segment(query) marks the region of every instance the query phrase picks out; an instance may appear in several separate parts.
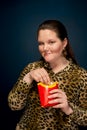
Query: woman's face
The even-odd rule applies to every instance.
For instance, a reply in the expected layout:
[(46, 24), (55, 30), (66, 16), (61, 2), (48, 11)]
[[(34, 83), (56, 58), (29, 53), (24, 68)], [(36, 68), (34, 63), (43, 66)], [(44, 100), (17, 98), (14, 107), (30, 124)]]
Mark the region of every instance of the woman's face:
[(61, 57), (62, 59), (63, 55), (63, 53), (62, 55), (63, 50), (65, 47), (67, 43), (67, 41), (65, 38), (64, 41), (62, 41), (59, 39), (54, 31), (47, 29), (43, 30), (40, 30), (38, 36), (38, 40), (39, 46), (38, 44), (39, 51), (42, 56), (45, 60), (46, 61), (50, 63), (56, 62), (58, 60), (59, 61)]

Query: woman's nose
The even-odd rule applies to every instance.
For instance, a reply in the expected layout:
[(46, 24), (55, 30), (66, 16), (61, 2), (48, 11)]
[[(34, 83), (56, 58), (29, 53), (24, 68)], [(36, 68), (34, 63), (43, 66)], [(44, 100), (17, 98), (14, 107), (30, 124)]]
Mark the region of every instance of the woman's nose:
[(45, 49), (43, 50), (47, 50), (48, 49), (48, 45), (46, 43), (43, 48)]

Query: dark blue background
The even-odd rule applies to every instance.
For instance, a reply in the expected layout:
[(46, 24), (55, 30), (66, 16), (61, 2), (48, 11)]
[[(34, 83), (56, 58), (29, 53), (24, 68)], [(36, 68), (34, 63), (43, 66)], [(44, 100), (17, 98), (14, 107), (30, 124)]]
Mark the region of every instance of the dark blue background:
[(14, 130), (16, 124), (19, 119), (21, 112), (13, 112), (9, 109), (7, 101), (7, 97), (10, 90), (13, 86), (13, 85), (16, 81), (22, 69), (29, 63), (39, 59), (40, 56), (38, 50), (37, 46), (38, 44), (36, 40), (36, 33), (38, 25), (45, 20), (50, 19), (57, 19), (64, 23), (68, 31), (70, 41), (75, 54), (77, 60), (80, 65), (86, 69), (87, 69), (87, 57), (86, 59), (87, 53), (87, 4), (86, 0), (79, 0), (81, 1), (75, 0), (27, 0), (29, 1), (23, 0), (4, 0), (0, 2), (0, 57), (1, 55), (0, 64), (0, 110), (3, 124), (5, 125), (3, 127), (2, 122), (0, 126), (1, 128), (0, 130), (6, 130), (6, 129), (10, 130)]

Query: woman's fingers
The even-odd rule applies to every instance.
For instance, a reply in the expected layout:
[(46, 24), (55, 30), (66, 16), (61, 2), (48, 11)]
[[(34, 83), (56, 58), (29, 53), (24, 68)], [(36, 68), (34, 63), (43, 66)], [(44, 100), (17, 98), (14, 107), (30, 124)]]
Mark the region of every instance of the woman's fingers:
[(49, 76), (47, 72), (44, 68), (37, 68), (39, 69), (33, 70), (31, 71), (30, 74), (33, 79), (37, 82), (42, 82), (46, 84), (47, 84), (51, 81), (50, 80)]
[(59, 89), (55, 89), (51, 91), (50, 90), (50, 95), (48, 96), (49, 102), (47, 103), (52, 104), (56, 103), (58, 104), (52, 107), (54, 108), (62, 108), (66, 107), (68, 103), (66, 94), (64, 94), (66, 93)]
[(47, 71), (43, 68), (42, 67), (41, 72), (42, 82), (48, 84), (50, 81), (49, 75), (48, 75)]
[(50, 94), (55, 93), (57, 93), (57, 91), (59, 95), (60, 94), (65, 93), (60, 89), (54, 89), (49, 91)]

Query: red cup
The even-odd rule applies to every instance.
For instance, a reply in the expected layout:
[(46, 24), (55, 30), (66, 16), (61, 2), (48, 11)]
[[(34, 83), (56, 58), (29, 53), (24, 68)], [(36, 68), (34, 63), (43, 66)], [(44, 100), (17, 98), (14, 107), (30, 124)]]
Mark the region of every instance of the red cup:
[(37, 84), (38, 88), (39, 95), (40, 99), (41, 106), (44, 107), (53, 106), (57, 104), (57, 103), (48, 104), (48, 101), (52, 99), (48, 99), (49, 94), (50, 96), (49, 91), (54, 89), (58, 89), (58, 82), (54, 82), (49, 85), (44, 84), (40, 82), (40, 83)]

